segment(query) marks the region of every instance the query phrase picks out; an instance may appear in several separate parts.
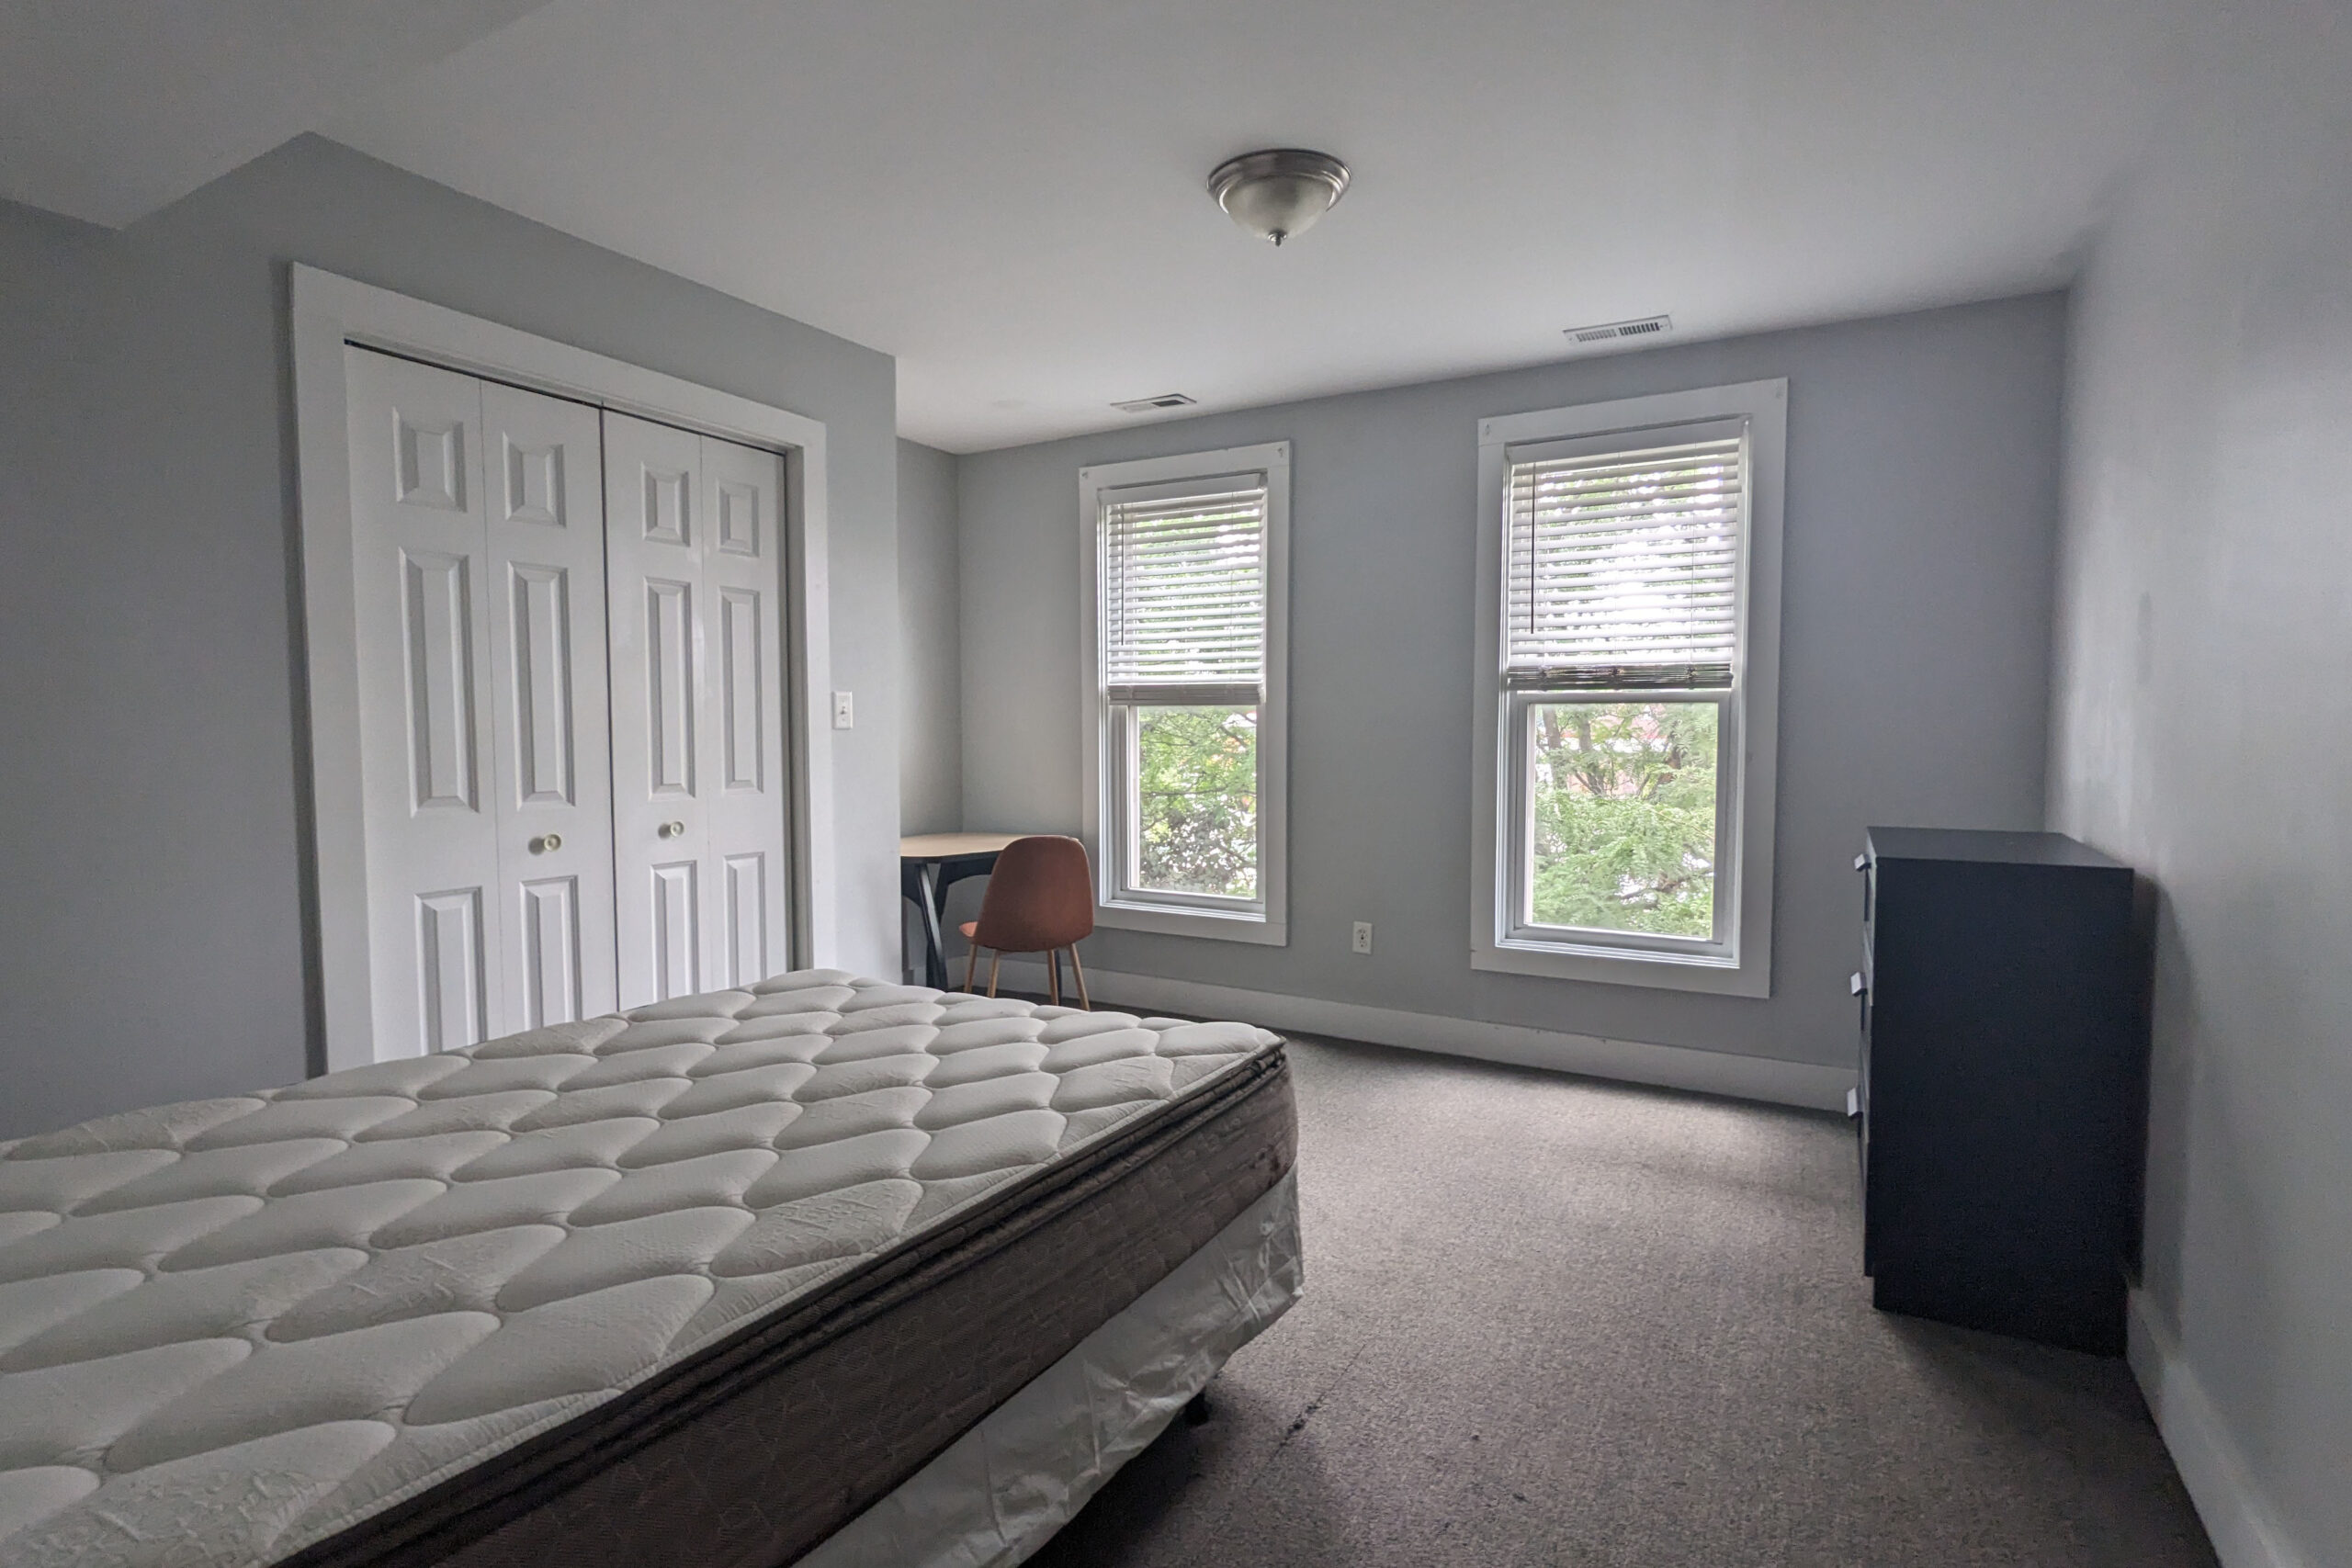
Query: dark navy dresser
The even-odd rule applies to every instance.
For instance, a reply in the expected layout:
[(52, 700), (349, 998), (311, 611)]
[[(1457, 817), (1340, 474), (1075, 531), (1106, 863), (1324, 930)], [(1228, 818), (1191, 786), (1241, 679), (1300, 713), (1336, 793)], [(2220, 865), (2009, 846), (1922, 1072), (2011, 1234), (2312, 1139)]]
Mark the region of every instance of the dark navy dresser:
[(2147, 1055), (2143, 955), (2135, 931), (2132, 870), (2059, 834), (1872, 828), (1857, 868), (1864, 874), (1862, 967), (1851, 983), (1861, 1002), (1861, 1068), (1857, 1107), (1864, 1191), (1864, 1265), (1879, 1308), (2105, 1354), (2124, 1350), (2125, 1269), (2136, 1252)]

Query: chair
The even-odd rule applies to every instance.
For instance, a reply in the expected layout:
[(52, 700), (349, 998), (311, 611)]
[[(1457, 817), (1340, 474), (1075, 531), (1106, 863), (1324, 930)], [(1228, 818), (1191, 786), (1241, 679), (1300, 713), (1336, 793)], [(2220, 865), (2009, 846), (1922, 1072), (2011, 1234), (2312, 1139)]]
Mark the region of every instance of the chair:
[(1045, 952), (1048, 956), (1052, 1002), (1061, 1002), (1059, 950), (1069, 949), (1082, 1009), (1091, 1010), (1076, 943), (1093, 931), (1094, 888), (1084, 844), (1069, 837), (1040, 835), (1016, 839), (1001, 852), (983, 895), (978, 919), (960, 924), (961, 931), (970, 943), (964, 990), (971, 991), (980, 947), (992, 950), (988, 996), (997, 996), (999, 965), (1003, 953)]

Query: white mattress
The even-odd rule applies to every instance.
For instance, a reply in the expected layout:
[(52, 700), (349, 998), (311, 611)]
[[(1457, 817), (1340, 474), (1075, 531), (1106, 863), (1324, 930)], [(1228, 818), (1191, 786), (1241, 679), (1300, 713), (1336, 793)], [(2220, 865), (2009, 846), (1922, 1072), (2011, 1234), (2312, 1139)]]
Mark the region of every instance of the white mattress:
[(276, 1091), (134, 1111), (0, 1147), (0, 1558), (9, 1563), (252, 1565), (280, 1559), (576, 1416), (953, 1213), (989, 1190), (1084, 1145), (1272, 1043), (1264, 1031), (989, 1000), (813, 971), (452, 1052), (356, 1068)]

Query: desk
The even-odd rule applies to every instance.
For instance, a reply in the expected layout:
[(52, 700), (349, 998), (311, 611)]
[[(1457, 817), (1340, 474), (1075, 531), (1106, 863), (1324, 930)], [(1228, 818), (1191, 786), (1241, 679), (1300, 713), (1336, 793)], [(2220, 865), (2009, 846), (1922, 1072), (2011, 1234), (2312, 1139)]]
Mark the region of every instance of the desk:
[(1023, 834), (997, 832), (961, 832), (910, 836), (900, 840), (902, 897), (916, 902), (923, 916), (926, 984), (938, 990), (948, 988), (941, 924), (945, 892), (956, 881), (990, 873), (1001, 850)]

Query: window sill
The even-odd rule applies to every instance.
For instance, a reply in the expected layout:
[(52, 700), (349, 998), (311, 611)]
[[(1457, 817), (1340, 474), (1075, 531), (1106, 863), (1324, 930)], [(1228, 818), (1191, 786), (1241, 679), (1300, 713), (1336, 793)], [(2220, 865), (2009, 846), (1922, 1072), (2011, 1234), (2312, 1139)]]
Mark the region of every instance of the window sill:
[(1096, 906), (1096, 924), (1102, 927), (1277, 946), (1287, 946), (1286, 922), (1262, 915), (1116, 902)]
[(1750, 964), (1725, 958), (1574, 944), (1518, 942), (1477, 944), (1470, 954), (1472, 970), (1761, 998), (1770, 997), (1770, 977), (1761, 964)]

